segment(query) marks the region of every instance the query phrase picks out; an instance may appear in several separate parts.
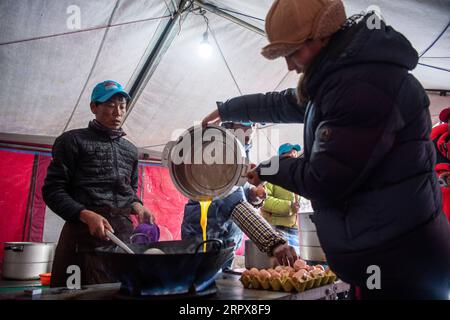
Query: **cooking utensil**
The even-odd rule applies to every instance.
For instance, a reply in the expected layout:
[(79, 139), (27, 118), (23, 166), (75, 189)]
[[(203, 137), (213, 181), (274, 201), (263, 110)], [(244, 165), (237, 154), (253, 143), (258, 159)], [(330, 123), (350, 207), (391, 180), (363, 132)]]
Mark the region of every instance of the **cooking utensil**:
[(37, 242), (4, 242), (4, 256), (2, 273), (2, 277), (7, 279), (26, 280), (39, 279), (39, 274), (50, 272), (53, 261), (55, 247), (55, 243)]
[[(93, 253), (102, 263), (111, 276), (121, 282), (121, 292), (130, 295), (144, 295), (149, 296), (183, 294), (202, 291), (213, 283), (223, 265), (233, 258), (234, 246), (222, 248), (222, 241), (215, 239), (207, 240), (208, 245), (206, 253), (201, 250), (204, 242), (198, 243), (186, 240), (180, 241), (164, 241), (143, 245), (127, 244), (135, 254), (118, 253), (112, 246), (99, 248)], [(156, 255), (147, 255), (143, 253), (150, 248), (156, 248), (161, 250), (166, 254)]]
[(256, 245), (250, 240), (245, 240), (245, 267), (248, 269), (254, 268), (261, 269), (266, 269), (275, 267), (278, 264), (275, 257), (270, 257), (265, 253), (260, 251)]
[(132, 254), (134, 254), (134, 252), (123, 242), (112, 233), (108, 230), (105, 231), (108, 238), (113, 242), (127, 253)]
[(250, 168), (244, 148), (239, 140), (234, 135), (224, 128), (214, 125), (209, 125), (204, 128), (201, 126), (195, 126), (190, 128), (176, 141), (170, 141), (165, 147), (162, 156), (162, 164), (169, 169), (171, 178), (175, 186), (182, 194), (191, 199), (198, 201), (204, 201), (216, 198), (223, 198), (235, 191), (237, 187), (242, 186), (246, 181), (246, 173)]

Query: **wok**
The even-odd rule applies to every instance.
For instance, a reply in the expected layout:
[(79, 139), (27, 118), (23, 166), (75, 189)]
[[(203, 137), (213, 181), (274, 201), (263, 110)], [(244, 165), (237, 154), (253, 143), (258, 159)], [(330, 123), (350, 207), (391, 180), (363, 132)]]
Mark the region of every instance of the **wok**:
[[(136, 254), (125, 253), (121, 248), (114, 246), (96, 248), (95, 252), (96, 258), (100, 260), (103, 268), (110, 276), (121, 281), (121, 293), (138, 296), (175, 295), (199, 292), (210, 286), (218, 275), (223, 265), (233, 257), (233, 246), (222, 249), (222, 241), (216, 239), (206, 240), (208, 244), (207, 252), (202, 252), (203, 242), (197, 243), (190, 241), (165, 241), (153, 243), (147, 245), (127, 244)], [(156, 248), (161, 250), (166, 254), (143, 254), (149, 248)]]

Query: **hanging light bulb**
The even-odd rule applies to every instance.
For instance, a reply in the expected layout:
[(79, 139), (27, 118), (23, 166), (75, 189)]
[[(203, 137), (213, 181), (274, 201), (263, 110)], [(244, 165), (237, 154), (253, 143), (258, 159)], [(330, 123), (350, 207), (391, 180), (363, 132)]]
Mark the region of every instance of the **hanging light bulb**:
[(203, 35), (203, 39), (200, 43), (199, 48), (199, 55), (203, 58), (208, 58), (211, 56), (213, 49), (211, 45), (208, 40), (208, 33), (206, 30)]

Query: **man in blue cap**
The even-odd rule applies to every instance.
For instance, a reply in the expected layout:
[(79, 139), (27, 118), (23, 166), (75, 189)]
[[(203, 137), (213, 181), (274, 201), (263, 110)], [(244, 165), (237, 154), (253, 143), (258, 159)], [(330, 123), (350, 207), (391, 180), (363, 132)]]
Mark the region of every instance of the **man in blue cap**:
[(110, 79), (96, 85), (91, 96), (90, 108), (96, 119), (89, 122), (88, 128), (71, 130), (64, 133), (55, 140), (52, 152), (53, 158), (48, 170), (42, 191), (45, 202), (49, 208), (66, 221), (60, 236), (53, 265), (51, 287), (66, 286), (67, 267), (71, 265), (80, 266), (82, 285), (106, 282), (111, 280), (94, 259), (82, 253), (92, 251), (97, 247), (107, 245), (106, 229), (127, 242), (133, 230), (133, 226), (130, 214), (138, 214), (140, 222), (153, 223), (153, 216), (142, 204), (136, 193), (138, 182), (138, 150), (132, 143), (123, 138), (125, 134), (121, 127), (130, 97), (120, 84)]

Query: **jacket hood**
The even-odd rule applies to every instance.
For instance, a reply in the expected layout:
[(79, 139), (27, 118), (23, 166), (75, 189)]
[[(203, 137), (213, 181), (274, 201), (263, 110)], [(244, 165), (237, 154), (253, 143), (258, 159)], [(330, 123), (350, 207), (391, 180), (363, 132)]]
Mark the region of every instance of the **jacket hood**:
[(373, 13), (369, 13), (358, 22), (344, 28), (333, 35), (328, 46), (316, 58), (310, 68), (310, 77), (308, 87), (309, 93), (313, 95), (318, 86), (326, 76), (333, 72), (342, 68), (365, 63), (386, 63), (393, 64), (411, 70), (415, 68), (418, 62), (418, 54), (409, 41), (400, 33), (390, 26), (387, 26), (381, 19), (379, 28), (375, 28), (367, 21)]

